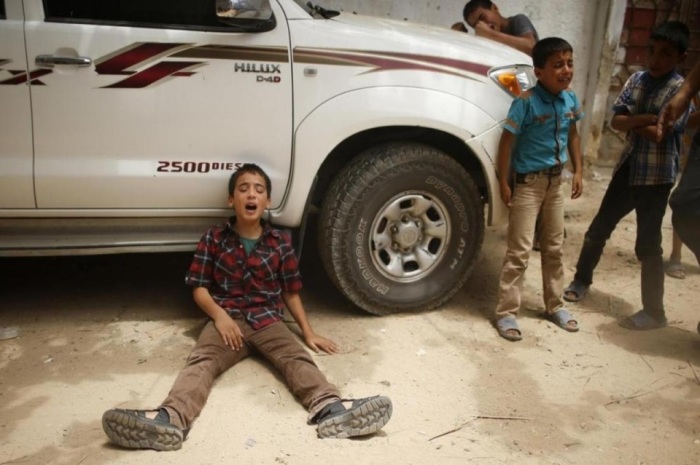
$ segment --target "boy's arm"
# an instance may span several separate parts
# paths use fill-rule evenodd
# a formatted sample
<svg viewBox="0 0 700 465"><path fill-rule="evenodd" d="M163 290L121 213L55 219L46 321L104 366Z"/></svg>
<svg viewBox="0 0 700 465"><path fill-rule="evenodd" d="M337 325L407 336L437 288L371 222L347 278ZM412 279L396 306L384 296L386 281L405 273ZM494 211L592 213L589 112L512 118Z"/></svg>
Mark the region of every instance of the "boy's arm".
<svg viewBox="0 0 700 465"><path fill-rule="evenodd" d="M583 188L583 176L582 159L580 147L580 136L577 130L576 122L572 122L569 129L568 142L567 146L571 159L574 171L572 182L572 191L571 198L575 199L581 196Z"/></svg>
<svg viewBox="0 0 700 465"><path fill-rule="evenodd" d="M681 117L688 107L692 98L700 89L700 60L695 65L690 73L685 79L680 89L662 110L659 116L657 126L657 141L661 141L667 131L671 129L676 121Z"/></svg>
<svg viewBox="0 0 700 465"><path fill-rule="evenodd" d="M634 128L633 131L638 134L642 137L646 139L651 141L656 142L656 131L657 127L655 123L653 124L642 127Z"/></svg>
<svg viewBox="0 0 700 465"><path fill-rule="evenodd" d="M318 335L314 333L309 323L298 292L292 292L282 291L282 298L293 318L300 328L305 342L309 348L316 352L320 349L329 354L337 353L339 349L336 343L331 340Z"/></svg>
<svg viewBox="0 0 700 465"><path fill-rule="evenodd" d="M656 132L657 126L657 116L653 114L643 114L631 115L628 113L623 112L621 113L616 113L611 120L611 127L616 130L628 132L629 131L633 131L648 140L656 141L657 136Z"/></svg>
<svg viewBox="0 0 700 465"><path fill-rule="evenodd" d="M509 208L511 205L511 196L512 194L509 182L511 150L516 136L505 128L502 133L499 145L497 159L498 175L501 199Z"/></svg>
<svg viewBox="0 0 700 465"><path fill-rule="evenodd" d="M213 299L207 288L203 287L196 287L193 291L193 295L195 302L214 322L216 328L224 341L225 345L236 351L241 349L243 345L243 335L237 324L224 309L217 304Z"/></svg>
<svg viewBox="0 0 700 465"><path fill-rule="evenodd" d="M484 21L480 21L475 24L474 28L477 36L485 37L516 49L531 56L532 54L532 50L536 42L535 35L531 32L527 33L521 36L514 36L492 29Z"/></svg>

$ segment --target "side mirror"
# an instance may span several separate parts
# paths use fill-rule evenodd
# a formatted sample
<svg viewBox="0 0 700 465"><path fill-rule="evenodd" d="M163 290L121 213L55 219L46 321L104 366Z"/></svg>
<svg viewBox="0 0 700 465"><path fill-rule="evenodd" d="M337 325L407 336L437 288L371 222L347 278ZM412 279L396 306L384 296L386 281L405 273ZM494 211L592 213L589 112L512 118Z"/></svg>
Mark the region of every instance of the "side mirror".
<svg viewBox="0 0 700 465"><path fill-rule="evenodd" d="M216 12L218 20L223 23L245 32L264 32L272 29L276 26L276 21L270 6L269 0L215 0L216 4Z"/></svg>

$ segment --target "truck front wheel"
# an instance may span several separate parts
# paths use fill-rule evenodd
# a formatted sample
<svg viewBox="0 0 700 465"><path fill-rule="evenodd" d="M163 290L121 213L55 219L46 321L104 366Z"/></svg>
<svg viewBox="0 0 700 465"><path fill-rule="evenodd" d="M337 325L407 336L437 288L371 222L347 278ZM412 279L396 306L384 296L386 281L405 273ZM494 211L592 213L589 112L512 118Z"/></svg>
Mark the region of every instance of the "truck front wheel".
<svg viewBox="0 0 700 465"><path fill-rule="evenodd" d="M468 277L481 247L484 231L483 203L474 181L462 166L441 151L426 145L415 143L392 143L372 148L361 154L340 172L334 180L323 202L319 224L320 255L327 273L341 292L356 305L369 312L379 315L403 311L420 311L437 307L453 296L462 286Z"/></svg>

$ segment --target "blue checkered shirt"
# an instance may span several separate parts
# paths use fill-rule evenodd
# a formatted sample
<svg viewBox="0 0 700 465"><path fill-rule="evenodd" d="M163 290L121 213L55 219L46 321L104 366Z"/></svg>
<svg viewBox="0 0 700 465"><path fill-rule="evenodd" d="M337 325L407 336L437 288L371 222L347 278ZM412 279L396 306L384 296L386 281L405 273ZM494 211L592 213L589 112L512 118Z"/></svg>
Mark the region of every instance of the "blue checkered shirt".
<svg viewBox="0 0 700 465"><path fill-rule="evenodd" d="M689 113L687 111L675 124L673 128L660 143L645 138L633 131L627 131L626 143L615 170L616 172L628 159L630 163L629 185L650 185L673 184L678 174L682 137ZM659 114L661 110L678 91L684 79L675 71L661 78L653 78L647 71L639 71L630 76L613 106L613 113L634 115L641 114Z"/></svg>

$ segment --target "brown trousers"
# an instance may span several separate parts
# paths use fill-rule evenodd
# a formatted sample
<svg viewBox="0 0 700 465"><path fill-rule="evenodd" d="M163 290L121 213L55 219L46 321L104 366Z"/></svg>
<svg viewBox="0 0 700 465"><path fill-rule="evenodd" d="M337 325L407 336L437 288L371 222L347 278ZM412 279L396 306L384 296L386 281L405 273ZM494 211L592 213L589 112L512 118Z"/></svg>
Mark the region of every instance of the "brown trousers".
<svg viewBox="0 0 700 465"><path fill-rule="evenodd" d="M544 303L546 313L551 314L561 309L563 302L562 298L564 275L562 260L564 233L564 194L561 175L551 176L535 173L526 175L524 182L516 184L513 193L509 221L507 241L507 250L501 273L495 319L499 319L511 315L517 315L522 300L521 293L524 274L528 266L530 252L532 248L536 221L539 211L541 216L540 247Z"/></svg>
<svg viewBox="0 0 700 465"><path fill-rule="evenodd" d="M204 407L214 381L218 376L245 358L254 353L260 354L270 361L282 375L294 396L310 411L309 420L325 405L340 398L338 389L328 381L318 368L309 354L283 322L276 322L258 330L253 330L243 319L235 319L244 337L245 345L239 351L235 351L225 345L212 321L208 322L201 334L184 367L179 374L167 398L161 405L168 411L172 423L184 429L189 429Z"/></svg>

